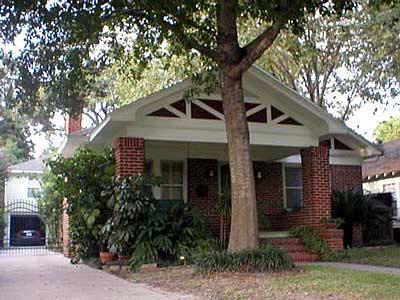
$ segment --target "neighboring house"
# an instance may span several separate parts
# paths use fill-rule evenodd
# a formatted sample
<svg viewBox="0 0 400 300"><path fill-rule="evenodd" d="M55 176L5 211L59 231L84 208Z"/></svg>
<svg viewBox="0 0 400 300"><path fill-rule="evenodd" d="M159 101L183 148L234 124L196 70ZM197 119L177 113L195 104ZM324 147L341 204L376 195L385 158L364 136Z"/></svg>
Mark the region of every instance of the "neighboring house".
<svg viewBox="0 0 400 300"><path fill-rule="evenodd" d="M363 164L362 173L363 171L363 184L364 190L373 193L390 192L395 200L394 205L394 215L398 220L393 223L394 228L400 228L400 150L400 138L380 145L383 155L366 160Z"/></svg>
<svg viewBox="0 0 400 300"><path fill-rule="evenodd" d="M45 231L44 226L41 221L38 214L37 196L41 189L40 179L44 169L42 159L35 159L8 167L8 177L5 183L4 197L6 218L5 246L30 246L31 241L36 245L38 241L33 241L35 236L45 237ZM30 235L34 235L30 240Z"/></svg>
<svg viewBox="0 0 400 300"><path fill-rule="evenodd" d="M331 190L362 187L361 165L363 160L381 153L375 146L320 108L257 67L252 67L243 77L244 94L251 141L257 200L268 220L271 231L286 231L295 226L306 225L322 228L321 219L331 215ZM164 183L153 192L160 201L188 201L204 216L212 233L219 234L220 217L216 209L218 198L225 186L220 178L229 178L227 139L221 98L218 90L210 94L201 94L189 102L184 100L185 94L192 86L191 81L187 80L125 106L109 115L103 123L92 131L79 132L79 122L69 122L70 132L60 151L65 156L71 156L78 146L86 145L99 150L114 146L116 159L116 175L127 176L137 173L150 173L162 177ZM343 248L340 235L325 236L331 248Z"/></svg>

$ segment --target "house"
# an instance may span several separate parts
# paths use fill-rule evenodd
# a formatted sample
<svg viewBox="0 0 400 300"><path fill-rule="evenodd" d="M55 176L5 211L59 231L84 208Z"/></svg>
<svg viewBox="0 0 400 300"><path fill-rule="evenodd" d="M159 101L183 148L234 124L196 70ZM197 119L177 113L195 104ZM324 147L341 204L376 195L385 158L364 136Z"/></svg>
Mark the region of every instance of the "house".
<svg viewBox="0 0 400 300"><path fill-rule="evenodd" d="M306 225L322 228L321 219L331 215L331 191L346 188L362 188L361 164L364 159L380 154L380 150L320 108L257 67L252 67L243 77L246 113L249 124L251 149L253 158L257 201L269 221L269 230L282 233L295 226ZM183 98L192 85L191 80L186 80L149 96L138 100L110 114L102 124L90 132L79 131L79 122L71 120L73 133L68 135L60 151L65 156L71 156L78 147L84 145L100 150L106 147L114 147L116 159L116 175L127 176L138 172L150 173L163 177L163 185L153 192L160 201L173 200L190 202L204 217L211 231L218 235L220 218L216 208L218 198L224 187L222 178L228 178L228 151L222 104L219 91L209 94L200 94L189 102ZM331 248L343 248L341 231L323 233Z"/></svg>
<svg viewBox="0 0 400 300"><path fill-rule="evenodd" d="M37 246L41 243L44 243L45 231L44 225L39 216L39 212L37 202L37 196L41 189L40 180L44 167L42 160L40 158L13 165L7 168L8 176L5 182L4 197L4 201L6 225L4 239L4 243L5 247L20 246Z"/></svg>
<svg viewBox="0 0 400 300"><path fill-rule="evenodd" d="M400 228L400 138L380 145L383 155L365 160L362 166L363 182L363 187L367 192L376 193L391 192L394 200L393 207L394 211L393 214L396 218L393 223L393 228Z"/></svg>

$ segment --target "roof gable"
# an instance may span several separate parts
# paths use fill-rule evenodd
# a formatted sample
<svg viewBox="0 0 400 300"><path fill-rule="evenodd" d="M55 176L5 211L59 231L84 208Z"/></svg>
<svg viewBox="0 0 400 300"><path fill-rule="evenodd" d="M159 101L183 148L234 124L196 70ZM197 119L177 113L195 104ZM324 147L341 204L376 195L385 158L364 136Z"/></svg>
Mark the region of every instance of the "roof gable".
<svg viewBox="0 0 400 300"><path fill-rule="evenodd" d="M262 141L262 134L273 132L278 139L284 135L290 135L294 138L305 139L303 143L297 143L298 148L302 145L318 145L319 141L333 136L340 137L341 141L364 157L380 154L379 150L366 140L335 119L322 109L283 84L269 74L256 67L252 67L243 77L243 86L245 93L246 114L248 119L252 142L273 143L274 141ZM117 134L145 134L148 138L150 129L145 132L143 127L153 127L153 134L158 127L158 136L151 135L151 138L160 139L168 133L164 130L168 127L172 129L185 128L189 131L194 129L225 130L224 118L221 97L218 91L209 95L200 94L190 102L184 101L185 95L192 85L191 80L186 80L149 96L138 100L110 114L104 123L94 130L89 137L91 141L104 141L112 139ZM210 142L220 141L224 142L226 138L224 133Z"/></svg>

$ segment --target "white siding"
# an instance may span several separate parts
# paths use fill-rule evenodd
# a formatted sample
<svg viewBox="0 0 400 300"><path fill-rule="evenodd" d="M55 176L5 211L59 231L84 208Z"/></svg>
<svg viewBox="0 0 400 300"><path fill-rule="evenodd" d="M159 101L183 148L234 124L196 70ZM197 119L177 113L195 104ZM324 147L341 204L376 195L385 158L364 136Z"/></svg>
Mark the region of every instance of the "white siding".
<svg viewBox="0 0 400 300"><path fill-rule="evenodd" d="M40 184L40 180L38 179L38 175L34 175L33 177L29 178L29 176L24 174L19 174L17 175L11 175L9 179L8 178L5 184L5 205L9 204L17 200L32 200L35 198L28 198L28 188L41 188Z"/></svg>

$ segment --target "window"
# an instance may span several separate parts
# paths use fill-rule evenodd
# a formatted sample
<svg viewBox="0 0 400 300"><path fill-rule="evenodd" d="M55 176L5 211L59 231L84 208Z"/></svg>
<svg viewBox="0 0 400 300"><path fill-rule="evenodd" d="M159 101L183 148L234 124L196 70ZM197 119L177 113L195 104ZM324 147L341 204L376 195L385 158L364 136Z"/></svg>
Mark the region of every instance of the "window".
<svg viewBox="0 0 400 300"><path fill-rule="evenodd" d="M184 165L182 161L160 161L161 169L162 182L161 187L161 199L166 200L183 200L183 191L184 187L183 183Z"/></svg>
<svg viewBox="0 0 400 300"><path fill-rule="evenodd" d="M397 209L397 203L396 188L395 183L391 183L387 184L384 184L383 187L383 192L386 193L391 193L393 198L392 206L393 210L393 214L394 216L398 216Z"/></svg>
<svg viewBox="0 0 400 300"><path fill-rule="evenodd" d="M39 188L28 188L28 198L35 198L37 197L39 192Z"/></svg>
<svg viewBox="0 0 400 300"><path fill-rule="evenodd" d="M153 161L151 160L145 160L144 165L144 175L147 176L152 176L153 174Z"/></svg>
<svg viewBox="0 0 400 300"><path fill-rule="evenodd" d="M302 174L301 167L285 166L285 184L286 206L287 210L297 210L303 208L302 189Z"/></svg>

